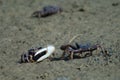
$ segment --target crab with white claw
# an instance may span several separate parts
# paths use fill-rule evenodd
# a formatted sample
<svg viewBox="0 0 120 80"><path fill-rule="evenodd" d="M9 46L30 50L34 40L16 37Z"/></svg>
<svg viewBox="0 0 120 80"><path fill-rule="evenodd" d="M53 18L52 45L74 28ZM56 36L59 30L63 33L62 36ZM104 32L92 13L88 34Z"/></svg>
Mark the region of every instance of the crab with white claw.
<svg viewBox="0 0 120 80"><path fill-rule="evenodd" d="M21 63L25 63L30 62L28 63L32 62L30 63L34 62L38 62L37 63L42 61L47 58L51 58L52 54L54 57L55 47L52 45L50 45L45 48L39 47L41 48L36 49L32 49L28 50L28 53L22 54L21 57Z"/></svg>

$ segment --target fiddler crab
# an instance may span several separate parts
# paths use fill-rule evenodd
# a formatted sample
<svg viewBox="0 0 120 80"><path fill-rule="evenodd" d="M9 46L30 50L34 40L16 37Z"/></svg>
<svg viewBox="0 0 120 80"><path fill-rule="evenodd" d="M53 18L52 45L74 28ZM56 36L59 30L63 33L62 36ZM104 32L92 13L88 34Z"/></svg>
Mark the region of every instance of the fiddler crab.
<svg viewBox="0 0 120 80"><path fill-rule="evenodd" d="M40 47L35 49L32 49L28 50L28 52L21 55L21 61L19 62L24 63L29 63L36 62L40 62L47 58L50 58L53 54L54 56L55 48L53 45L50 45L44 48Z"/></svg>

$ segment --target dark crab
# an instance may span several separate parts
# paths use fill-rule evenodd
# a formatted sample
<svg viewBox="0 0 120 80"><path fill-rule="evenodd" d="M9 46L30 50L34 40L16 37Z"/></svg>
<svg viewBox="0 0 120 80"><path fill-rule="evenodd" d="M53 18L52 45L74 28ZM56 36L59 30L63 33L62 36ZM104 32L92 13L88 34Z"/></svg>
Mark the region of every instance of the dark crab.
<svg viewBox="0 0 120 80"><path fill-rule="evenodd" d="M92 45L90 43L84 44L79 44L77 42L75 46L69 44L65 45L63 45L59 48L64 51L63 52L61 59L62 58L64 58L66 54L68 54L70 59L73 59L73 55L76 54L78 54L79 57L81 57L81 55L83 52L87 54L84 55L84 58L88 56L92 56L92 52L96 50L96 52L99 48L101 50L104 55L104 56L108 55L107 49L106 51L102 46L98 44Z"/></svg>
<svg viewBox="0 0 120 80"><path fill-rule="evenodd" d="M39 11L35 11L32 15L32 17L38 17L38 18L42 17L46 17L57 13L62 12L62 8L57 6L55 6L49 5L51 6L47 6L43 7L43 9Z"/></svg>
<svg viewBox="0 0 120 80"><path fill-rule="evenodd" d="M42 49L42 47L40 47L35 49L33 48L28 50L28 52L21 55L21 59L20 63L35 62L33 61L35 61L40 57L44 55L45 53L46 52L42 52L42 54L40 54L35 57L33 57L35 54L37 50Z"/></svg>

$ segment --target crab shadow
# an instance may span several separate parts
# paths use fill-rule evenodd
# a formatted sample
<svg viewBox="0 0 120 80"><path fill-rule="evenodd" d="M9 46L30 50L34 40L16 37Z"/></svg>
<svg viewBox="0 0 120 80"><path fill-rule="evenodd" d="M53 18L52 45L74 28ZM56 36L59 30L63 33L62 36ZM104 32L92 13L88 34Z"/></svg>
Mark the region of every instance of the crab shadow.
<svg viewBox="0 0 120 80"><path fill-rule="evenodd" d="M59 60L69 61L71 59L67 56L62 59L60 57L58 58L52 58L51 61L61 61ZM73 59L83 59L91 56L93 55L86 56L88 55L86 55L82 57L75 55L73 55Z"/></svg>

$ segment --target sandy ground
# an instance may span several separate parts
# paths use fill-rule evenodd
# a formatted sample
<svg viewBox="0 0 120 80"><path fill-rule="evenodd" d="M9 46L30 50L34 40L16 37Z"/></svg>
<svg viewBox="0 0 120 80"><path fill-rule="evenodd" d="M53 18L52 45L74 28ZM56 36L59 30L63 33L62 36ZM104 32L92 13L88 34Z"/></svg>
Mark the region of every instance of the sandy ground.
<svg viewBox="0 0 120 80"><path fill-rule="evenodd" d="M0 80L120 80L120 24L120 0L0 0ZM71 43L74 44L75 42L84 43L89 42L93 44L100 43L102 43L108 50L111 55L111 56L106 59L101 55L96 55L94 51L93 56L81 59L77 59L65 61L63 60L50 61L47 59L37 64L34 63L20 64L18 62L22 53L33 47L43 46L44 47L49 44L55 45L56 49L56 54L55 56L56 58L61 56L62 52L59 48L62 44L68 43L68 41L74 36L78 34L83 34ZM34 11L42 9L42 7L47 5L54 5L61 6L64 10L61 14L57 14L49 17L43 18L34 18L30 17L31 15Z"/></svg>

